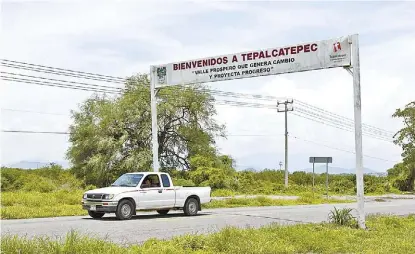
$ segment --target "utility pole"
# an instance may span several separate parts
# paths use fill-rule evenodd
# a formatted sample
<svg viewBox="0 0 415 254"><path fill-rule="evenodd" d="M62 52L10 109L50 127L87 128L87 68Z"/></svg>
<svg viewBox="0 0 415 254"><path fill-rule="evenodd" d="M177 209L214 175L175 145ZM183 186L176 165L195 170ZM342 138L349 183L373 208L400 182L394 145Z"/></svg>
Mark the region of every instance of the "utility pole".
<svg viewBox="0 0 415 254"><path fill-rule="evenodd" d="M287 189L288 185L288 125L287 121L288 117L287 118L288 112L289 111L293 111L293 107L292 106L293 102L292 98L291 101L287 100L286 100L282 102L277 101L277 112L284 112L285 114L285 164L285 186ZM280 105L284 105L284 109L280 109L279 106ZM291 106L291 108L288 107L289 103Z"/></svg>

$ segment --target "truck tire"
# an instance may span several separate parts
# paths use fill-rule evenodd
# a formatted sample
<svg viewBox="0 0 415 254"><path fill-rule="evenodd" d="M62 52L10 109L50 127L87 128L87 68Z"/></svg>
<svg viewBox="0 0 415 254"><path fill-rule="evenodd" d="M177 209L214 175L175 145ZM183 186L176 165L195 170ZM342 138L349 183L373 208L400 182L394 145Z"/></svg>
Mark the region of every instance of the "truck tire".
<svg viewBox="0 0 415 254"><path fill-rule="evenodd" d="M96 212L92 211L88 211L89 216L95 219L98 219L103 217L105 213Z"/></svg>
<svg viewBox="0 0 415 254"><path fill-rule="evenodd" d="M120 201L117 207L116 214L117 219L122 220L126 220L131 219L132 215L134 214L134 210L135 208L133 204L130 200L125 199Z"/></svg>
<svg viewBox="0 0 415 254"><path fill-rule="evenodd" d="M167 212L168 214L169 210L157 210L157 214L158 213L161 215L167 215Z"/></svg>
<svg viewBox="0 0 415 254"><path fill-rule="evenodd" d="M194 198L189 198L185 203L183 210L184 210L184 214L187 216L192 216L196 215L199 209L199 202Z"/></svg>

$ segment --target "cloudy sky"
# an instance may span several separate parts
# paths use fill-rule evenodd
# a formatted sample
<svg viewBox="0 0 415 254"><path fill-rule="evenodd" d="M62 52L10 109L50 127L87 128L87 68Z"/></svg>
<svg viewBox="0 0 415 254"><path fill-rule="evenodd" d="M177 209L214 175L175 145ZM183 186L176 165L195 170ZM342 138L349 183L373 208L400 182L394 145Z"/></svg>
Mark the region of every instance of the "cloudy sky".
<svg viewBox="0 0 415 254"><path fill-rule="evenodd" d="M360 37L362 102L362 122L392 132L398 131L401 121L390 118L396 108L402 107L415 98L415 76L412 67L415 55L415 2L277 2L162 1L12 1L2 0L1 5L1 58L18 61L115 76L125 76L149 71L150 65L280 46L327 39L358 33ZM212 83L211 88L227 91L294 98L353 120L353 96L352 77L343 69L327 70ZM227 125L228 140L218 140L221 152L232 155L240 167L275 168L284 160L284 115L274 110L218 105L218 121ZM68 112L90 96L91 92L11 82L2 80L0 88L1 114L1 129L7 130L66 131L71 121ZM289 171L310 167L308 156L333 156L333 167L354 168L354 133L338 129L290 113L288 117L289 133ZM64 154L69 145L66 135L7 133L1 132L1 164L10 164L22 161L64 161ZM400 149L391 142L363 136L364 166L379 171L384 171L400 160ZM69 79L64 77L1 67L3 71L63 79ZM294 113L300 105L294 104Z"/></svg>

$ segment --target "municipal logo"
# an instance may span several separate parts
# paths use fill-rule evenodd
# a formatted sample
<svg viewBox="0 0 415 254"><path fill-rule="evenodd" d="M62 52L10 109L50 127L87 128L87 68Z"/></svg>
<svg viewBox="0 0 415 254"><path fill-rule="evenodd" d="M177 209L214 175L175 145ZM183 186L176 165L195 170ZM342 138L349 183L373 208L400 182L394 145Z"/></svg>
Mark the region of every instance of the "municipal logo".
<svg viewBox="0 0 415 254"><path fill-rule="evenodd" d="M166 75L167 73L166 66L162 66L164 67L157 67L156 73L157 73L158 84L166 84Z"/></svg>
<svg viewBox="0 0 415 254"><path fill-rule="evenodd" d="M339 42L337 42L333 44L333 52L335 53L339 51L341 51L341 43Z"/></svg>

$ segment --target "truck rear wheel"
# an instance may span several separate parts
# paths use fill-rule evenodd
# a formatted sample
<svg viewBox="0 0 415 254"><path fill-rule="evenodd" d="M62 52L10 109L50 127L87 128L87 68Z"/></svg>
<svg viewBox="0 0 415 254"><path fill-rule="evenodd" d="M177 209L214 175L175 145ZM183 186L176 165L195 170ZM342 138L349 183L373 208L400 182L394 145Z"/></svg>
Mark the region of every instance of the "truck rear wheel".
<svg viewBox="0 0 415 254"><path fill-rule="evenodd" d="M117 219L122 220L131 219L132 216L134 212L134 208L135 209L133 204L130 200L126 200L126 199L120 201L117 207L116 214Z"/></svg>
<svg viewBox="0 0 415 254"><path fill-rule="evenodd" d="M183 208L185 215L190 216L196 215L199 209L199 202L194 198L189 198L186 202L184 208Z"/></svg>
<svg viewBox="0 0 415 254"><path fill-rule="evenodd" d="M101 213L92 211L88 211L89 216L95 219L98 219L103 217L105 213Z"/></svg>
<svg viewBox="0 0 415 254"><path fill-rule="evenodd" d="M168 214L169 210L157 210L157 214L158 213L161 215L167 215L167 212Z"/></svg>

